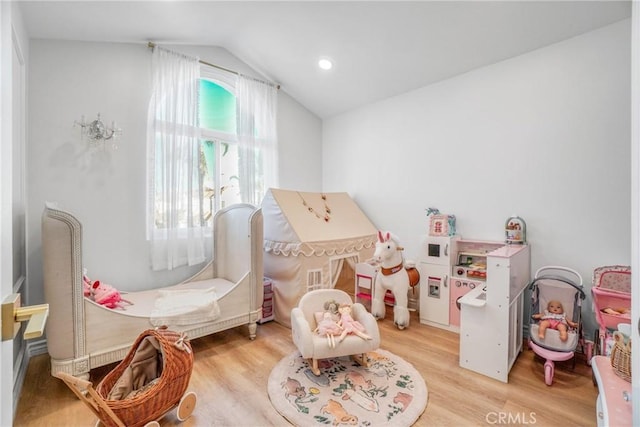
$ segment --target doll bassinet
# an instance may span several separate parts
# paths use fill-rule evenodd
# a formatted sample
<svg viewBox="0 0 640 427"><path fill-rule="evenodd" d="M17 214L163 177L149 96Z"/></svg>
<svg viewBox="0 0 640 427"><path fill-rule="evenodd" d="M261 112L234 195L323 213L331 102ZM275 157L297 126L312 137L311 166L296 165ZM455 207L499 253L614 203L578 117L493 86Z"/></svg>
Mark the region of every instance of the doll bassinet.
<svg viewBox="0 0 640 427"><path fill-rule="evenodd" d="M631 294L631 266L613 265L594 268L592 288L593 306L595 316L599 327L595 332L594 341L595 354L609 356L613 343L612 332L616 330L619 324L630 324Z"/></svg>
<svg viewBox="0 0 640 427"><path fill-rule="evenodd" d="M193 364L193 354L190 344L182 334L163 328L146 330L137 338L128 354L94 389L91 382L80 379L63 372L57 374L71 389L99 418L99 424L109 427L116 426L120 427L159 426L156 420L178 405L177 416L181 422L191 415L196 403L196 397L194 392L185 393L190 380Z"/></svg>

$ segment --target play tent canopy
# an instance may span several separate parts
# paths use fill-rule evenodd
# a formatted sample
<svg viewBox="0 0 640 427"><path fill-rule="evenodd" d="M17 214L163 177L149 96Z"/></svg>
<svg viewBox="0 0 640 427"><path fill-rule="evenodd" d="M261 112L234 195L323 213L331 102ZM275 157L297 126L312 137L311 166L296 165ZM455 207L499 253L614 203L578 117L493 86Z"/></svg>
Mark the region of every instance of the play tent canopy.
<svg viewBox="0 0 640 427"><path fill-rule="evenodd" d="M364 213L347 192L329 193L303 192L273 188L268 190L262 203L264 223L264 274L272 280L274 290L275 320L289 326L290 312L304 293L312 289L333 287L344 262L355 263L366 260L372 256L377 238L377 230Z"/></svg>

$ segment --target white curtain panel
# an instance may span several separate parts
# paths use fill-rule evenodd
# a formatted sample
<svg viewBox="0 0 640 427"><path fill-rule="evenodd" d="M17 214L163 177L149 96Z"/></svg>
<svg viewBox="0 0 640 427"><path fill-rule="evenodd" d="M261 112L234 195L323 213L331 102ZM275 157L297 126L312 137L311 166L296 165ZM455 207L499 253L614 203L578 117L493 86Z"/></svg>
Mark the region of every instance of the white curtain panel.
<svg viewBox="0 0 640 427"><path fill-rule="evenodd" d="M267 189L278 187L278 150L276 125L277 113L277 88L273 86L246 76L238 75L236 87L237 128L239 147L239 175L240 189L242 201L256 205L260 205Z"/></svg>
<svg viewBox="0 0 640 427"><path fill-rule="evenodd" d="M156 47L152 58L153 86L148 115L147 145L148 149L148 236L151 246L151 265L153 270L171 270L182 265L195 265L205 261L205 237L207 230L202 219L203 204L201 183L199 177L199 148L200 140L198 95L200 83L200 66L199 59Z"/></svg>

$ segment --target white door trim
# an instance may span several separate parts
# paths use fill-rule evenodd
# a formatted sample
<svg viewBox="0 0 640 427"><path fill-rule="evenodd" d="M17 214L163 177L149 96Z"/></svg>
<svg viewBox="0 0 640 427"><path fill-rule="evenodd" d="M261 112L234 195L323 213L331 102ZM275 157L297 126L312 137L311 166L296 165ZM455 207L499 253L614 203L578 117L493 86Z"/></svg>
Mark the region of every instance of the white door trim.
<svg viewBox="0 0 640 427"><path fill-rule="evenodd" d="M636 273L640 271L640 168L640 41L640 7L635 0L632 4L631 37L631 153L632 157L631 174L632 181L631 186L631 255L632 279L632 337L640 337L639 323L640 317L640 276ZM632 424L636 426L640 425L640 378L637 374L632 379L632 408L633 413ZM640 354L640 340L633 338L632 343L632 354L636 355ZM632 372L640 372L640 357L632 357Z"/></svg>

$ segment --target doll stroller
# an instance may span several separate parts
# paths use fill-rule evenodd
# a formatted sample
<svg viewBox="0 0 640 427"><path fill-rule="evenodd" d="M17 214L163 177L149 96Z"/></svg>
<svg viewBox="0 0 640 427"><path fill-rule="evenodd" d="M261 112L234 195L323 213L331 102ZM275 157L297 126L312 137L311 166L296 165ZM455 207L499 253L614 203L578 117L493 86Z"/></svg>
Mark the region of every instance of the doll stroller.
<svg viewBox="0 0 640 427"><path fill-rule="evenodd" d="M581 320L581 309L582 301L585 297L582 285L582 278L578 272L567 267L555 266L548 266L538 269L530 286L531 294L531 309L532 319L529 330L529 347L538 355L546 359L544 367L546 385L552 385L556 361L566 361L571 359L575 362L575 350L580 341L582 329ZM564 310L565 322L567 326L567 335L566 340L562 340L559 331L550 327L544 332L544 339L539 336L540 323L532 316L545 311L550 301L556 301L561 303Z"/></svg>
<svg viewBox="0 0 640 427"><path fill-rule="evenodd" d="M604 266L594 269L592 288L593 304L595 315L599 328L595 331L594 342L594 348L595 354L609 356L613 342L612 332L617 330L619 324L630 324L631 290L631 271L629 266L615 265L611 266Z"/></svg>
<svg viewBox="0 0 640 427"><path fill-rule="evenodd" d="M196 403L196 396L194 392L185 393L190 380L193 364L193 355L190 344L183 335L169 330L164 327L145 331L136 340L128 354L116 368L106 375L94 390L91 382L80 379L63 372L57 374L71 389L99 418L96 426L140 427L159 427L158 419L177 406L177 418L182 422L191 415Z"/></svg>

